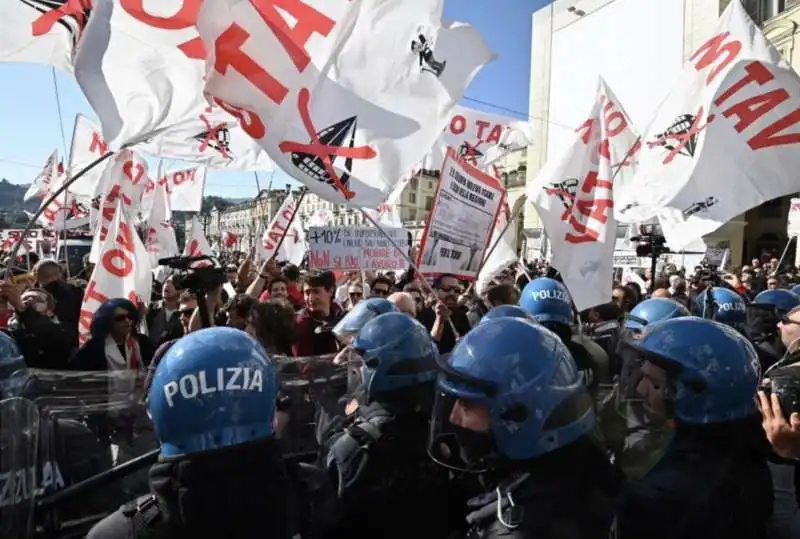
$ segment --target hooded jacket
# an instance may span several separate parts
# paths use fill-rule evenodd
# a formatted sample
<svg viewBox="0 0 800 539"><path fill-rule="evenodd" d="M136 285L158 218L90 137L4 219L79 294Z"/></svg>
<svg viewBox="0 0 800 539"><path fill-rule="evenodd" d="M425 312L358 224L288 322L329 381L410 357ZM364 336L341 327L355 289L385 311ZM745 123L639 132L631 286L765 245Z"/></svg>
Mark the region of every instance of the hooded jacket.
<svg viewBox="0 0 800 539"><path fill-rule="evenodd" d="M91 337L73 356L68 363L71 370L86 371L108 371L105 348L106 340L113 327L113 313L118 308L122 308L133 314L133 328L139 327L139 314L132 302L123 298L115 298L107 301L98 308L93 317L90 331ZM147 337L134 331L132 336L138 343L142 362L144 366L149 365L155 352L155 348Z"/></svg>

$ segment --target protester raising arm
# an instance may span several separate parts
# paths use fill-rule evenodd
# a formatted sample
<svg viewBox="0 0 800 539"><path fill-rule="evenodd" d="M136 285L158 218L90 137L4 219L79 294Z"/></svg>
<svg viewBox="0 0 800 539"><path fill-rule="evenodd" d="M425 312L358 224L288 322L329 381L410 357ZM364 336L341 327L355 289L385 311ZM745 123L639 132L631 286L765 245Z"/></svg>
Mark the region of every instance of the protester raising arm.
<svg viewBox="0 0 800 539"><path fill-rule="evenodd" d="M274 278L280 276L280 269L275 262L273 257L263 263L258 274L255 279L247 288L245 293L258 300L266 285Z"/></svg>

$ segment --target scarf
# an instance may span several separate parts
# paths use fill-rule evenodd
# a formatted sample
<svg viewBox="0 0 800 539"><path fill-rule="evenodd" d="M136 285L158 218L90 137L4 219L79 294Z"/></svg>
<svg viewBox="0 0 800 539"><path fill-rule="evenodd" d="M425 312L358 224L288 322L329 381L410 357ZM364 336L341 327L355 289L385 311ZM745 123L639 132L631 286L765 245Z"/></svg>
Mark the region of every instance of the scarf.
<svg viewBox="0 0 800 539"><path fill-rule="evenodd" d="M110 334L105 340L105 353L107 365L109 371L114 371L130 369L131 370L142 370L141 358L138 341L133 336L129 336L125 343L125 357L123 357L117 343Z"/></svg>

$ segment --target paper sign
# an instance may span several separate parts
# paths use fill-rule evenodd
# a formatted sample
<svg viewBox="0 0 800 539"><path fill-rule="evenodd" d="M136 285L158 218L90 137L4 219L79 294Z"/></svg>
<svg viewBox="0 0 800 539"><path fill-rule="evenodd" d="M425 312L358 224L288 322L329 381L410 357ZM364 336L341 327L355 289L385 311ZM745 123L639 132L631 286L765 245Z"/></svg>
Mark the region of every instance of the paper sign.
<svg viewBox="0 0 800 539"><path fill-rule="evenodd" d="M421 242L420 253L417 262L418 267L425 276L448 273L463 279L471 279L475 277L488 245L499 212L505 200L506 192L498 180L460 160L451 148L442 169L441 177L427 226Z"/></svg>
<svg viewBox="0 0 800 539"><path fill-rule="evenodd" d="M369 270L400 271L408 268L408 263L402 252L395 248L383 232L389 235L397 246L407 253L409 246L408 242L409 234L405 229L384 227L383 231L372 227L311 227L307 235L309 262L310 268L336 270Z"/></svg>
<svg viewBox="0 0 800 539"><path fill-rule="evenodd" d="M790 204L787 223L787 236L794 237L800 236L800 198L792 198Z"/></svg>

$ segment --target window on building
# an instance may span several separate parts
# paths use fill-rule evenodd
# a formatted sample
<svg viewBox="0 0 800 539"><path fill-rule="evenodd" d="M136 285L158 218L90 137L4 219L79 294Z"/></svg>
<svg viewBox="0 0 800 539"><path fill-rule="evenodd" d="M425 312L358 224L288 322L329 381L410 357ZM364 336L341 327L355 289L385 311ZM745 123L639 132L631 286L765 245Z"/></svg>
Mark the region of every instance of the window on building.
<svg viewBox="0 0 800 539"><path fill-rule="evenodd" d="M432 209L433 201L433 197L431 196L427 197L426 198L425 205L425 209L426 211L430 211Z"/></svg>
<svg viewBox="0 0 800 539"><path fill-rule="evenodd" d="M409 182L409 187L412 189L416 190L418 186L418 181L417 177L412 177Z"/></svg>
<svg viewBox="0 0 800 539"><path fill-rule="evenodd" d="M412 193L414 192L410 193L409 194L409 202L412 204L416 204L416 193Z"/></svg>
<svg viewBox="0 0 800 539"><path fill-rule="evenodd" d="M430 179L427 183L428 185L428 189L432 190L434 187L433 181L431 180Z"/></svg>

